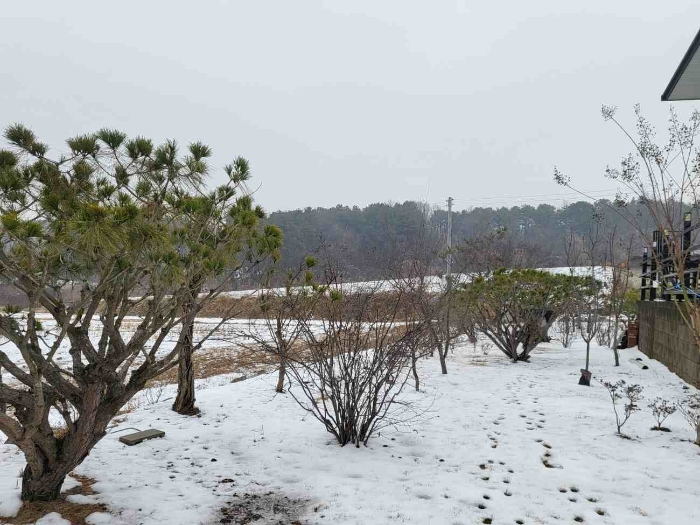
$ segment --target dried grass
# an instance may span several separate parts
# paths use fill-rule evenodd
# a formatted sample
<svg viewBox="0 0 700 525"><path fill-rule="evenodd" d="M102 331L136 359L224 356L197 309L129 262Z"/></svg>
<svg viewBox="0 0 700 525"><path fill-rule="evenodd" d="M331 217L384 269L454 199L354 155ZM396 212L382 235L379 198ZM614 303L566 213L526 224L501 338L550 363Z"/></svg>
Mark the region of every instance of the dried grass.
<svg viewBox="0 0 700 525"><path fill-rule="evenodd" d="M83 495L87 496L96 494L92 487L96 480L81 475L71 474L72 478L78 481L80 485L62 493L58 500L50 502L25 502L15 518L2 518L2 523L9 525L27 525L32 524L47 514L54 512L58 513L73 525L86 525L86 518L91 514L98 512L108 513L110 509L104 504L79 504L68 502L67 497L71 495Z"/></svg>

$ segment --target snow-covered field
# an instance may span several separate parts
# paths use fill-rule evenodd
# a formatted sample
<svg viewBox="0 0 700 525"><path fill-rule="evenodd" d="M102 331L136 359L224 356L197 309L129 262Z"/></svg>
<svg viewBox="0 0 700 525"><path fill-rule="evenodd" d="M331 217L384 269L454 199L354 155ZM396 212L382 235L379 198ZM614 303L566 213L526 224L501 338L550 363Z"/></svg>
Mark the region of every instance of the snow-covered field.
<svg viewBox="0 0 700 525"><path fill-rule="evenodd" d="M377 291L381 291L386 292L396 290L397 286L396 282L389 280L381 281L368 281L343 283L339 288L345 292L350 293ZM591 275L591 267L583 266L575 267L563 267L539 268L539 270L555 274L560 274L580 276L586 276ZM612 281L613 273L612 267L596 266L593 272L595 278L604 283L608 284ZM236 298L256 297L260 292L260 290L241 290L239 291L224 292L220 295ZM437 292L445 287L445 281L444 277L436 276L428 276L427 283L429 289ZM453 274L453 278L460 282L469 282L474 276L474 274ZM267 291L281 294L285 292L285 288L273 288Z"/></svg>
<svg viewBox="0 0 700 525"><path fill-rule="evenodd" d="M215 318L198 318L194 327L194 334L198 341L214 332L203 344L199 354L204 354L208 352L225 350L232 355L242 350L244 345L251 346L252 340L246 338L244 334L257 332L259 337L270 337L268 328L263 320L247 319L233 319L221 324L221 319ZM50 345L54 343L56 334L61 331L56 328L56 323L50 315L45 313L36 315L42 323L44 328L42 344L44 354L49 352ZM23 369L27 370L25 363L18 348L4 338L0 337L0 348L8 355L9 359ZM54 358L56 363L60 366L68 368L72 365L72 359L69 352L70 344L66 337L59 347ZM169 332L156 355L162 356L172 351L179 337L179 326ZM128 342L142 318L131 316L125 318L121 331L123 338ZM101 333L101 326L100 322L95 322L89 333L92 342L97 346ZM147 351L151 348L156 339L155 335L147 343L145 347ZM14 379L6 374L4 382L11 384L17 383ZM22 323L27 322L23 314L18 314L17 318ZM134 367L139 366L142 362L140 355L135 362Z"/></svg>
<svg viewBox="0 0 700 525"><path fill-rule="evenodd" d="M692 444L693 433L678 413L666 421L673 433L653 432L648 400L659 395L673 401L690 393L679 378L635 350L622 350L622 366L615 369L610 349L594 348L592 359L593 377L643 384L645 400L624 429L631 439L616 437L610 398L598 383L589 388L576 385L584 354L580 345L568 350L552 344L537 349L530 364L511 364L495 349L487 356L467 345L456 349L447 376L440 375L436 359L421 363L424 391L405 393L428 411L409 428L386 429L365 448L339 448L318 422L303 414L289 395L274 395L274 375L264 375L241 382L207 381L197 392L201 418L179 416L170 411L168 399L136 410L113 430L160 428L167 436L129 448L118 442L119 432L106 436L76 472L96 479L96 496L70 496L108 504L113 515L94 516L94 523L147 524L205 524L222 522L221 510L235 508L237 502L253 501L253 508L291 507L300 523L337 524L436 524L517 523L700 524L700 448ZM15 512L19 503L18 476L24 460L12 445L0 445L0 512ZM646 371L628 361L641 356L650 367ZM265 518L250 523L279 523ZM541 460L549 452L550 469Z"/></svg>

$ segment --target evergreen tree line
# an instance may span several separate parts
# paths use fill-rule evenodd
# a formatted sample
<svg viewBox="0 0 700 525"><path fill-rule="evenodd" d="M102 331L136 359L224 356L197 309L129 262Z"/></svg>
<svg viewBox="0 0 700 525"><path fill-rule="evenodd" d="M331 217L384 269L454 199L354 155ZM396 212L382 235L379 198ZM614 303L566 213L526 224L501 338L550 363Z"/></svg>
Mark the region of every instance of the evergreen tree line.
<svg viewBox="0 0 700 525"><path fill-rule="evenodd" d="M287 267L298 267L307 255L318 251L322 245L343 263L349 278L358 279L377 279L385 277L386 269L401 251L426 228L445 236L447 229L447 210L431 208L415 200L401 203L375 203L362 208L337 205L332 208L309 208L270 213L269 220L284 232L284 245L281 252L281 263ZM617 213L614 202L600 199L594 203L580 201L558 208L549 204L531 205L495 208L472 208L453 212L453 245L463 245L470 239L497 231L503 232L514 245L528 246L532 263L542 267L566 266L565 241L572 233L582 238L589 230L592 219L604 220L608 229L616 228L619 237L632 236L634 231L623 214ZM633 201L626 209L651 225L646 208ZM642 248L640 243L633 254L640 253Z"/></svg>

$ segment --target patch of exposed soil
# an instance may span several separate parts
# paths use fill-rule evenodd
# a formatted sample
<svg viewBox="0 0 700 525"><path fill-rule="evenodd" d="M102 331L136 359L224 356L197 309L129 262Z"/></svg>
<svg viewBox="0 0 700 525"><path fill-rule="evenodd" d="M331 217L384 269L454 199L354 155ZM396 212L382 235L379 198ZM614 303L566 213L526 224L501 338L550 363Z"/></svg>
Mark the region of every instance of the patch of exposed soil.
<svg viewBox="0 0 700 525"><path fill-rule="evenodd" d="M301 525L307 522L300 520L309 503L308 501L290 498L281 494L273 492L269 492L262 494L234 493L231 500L220 512L220 516L216 523L236 525Z"/></svg>

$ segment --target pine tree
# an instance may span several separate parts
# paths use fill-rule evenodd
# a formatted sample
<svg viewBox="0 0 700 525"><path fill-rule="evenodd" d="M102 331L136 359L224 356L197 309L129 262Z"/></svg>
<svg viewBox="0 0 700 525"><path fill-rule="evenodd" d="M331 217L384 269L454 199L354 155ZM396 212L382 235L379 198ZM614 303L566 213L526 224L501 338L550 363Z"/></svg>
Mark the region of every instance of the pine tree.
<svg viewBox="0 0 700 525"><path fill-rule="evenodd" d="M259 224L265 214L244 191L250 172L246 159L238 158L225 169L228 181L211 192L204 187L211 150L202 143L191 143L183 156L173 140L156 147L146 138L127 139L126 134L110 129L67 139L69 153L53 160L47 156L48 147L23 125L11 125L4 133L12 148L0 151L0 280L13 283L23 293L29 306L25 311L0 313L0 333L18 349L22 359L12 359L0 349L0 366L15 382L0 384L0 403L10 408L0 415L0 430L23 452L27 462L23 477L22 496L23 500L52 500L57 498L66 475L84 460L104 434L111 419L149 381L175 366L185 370L180 399L183 410L194 407L190 356L207 340L206 334L194 343L191 330L198 313L246 269L278 253L282 234L276 226ZM127 314L140 313L133 336L124 338L121 329ZM55 329L43 333L36 314L41 308L50 314ZM70 366L59 366L56 357L68 347ZM62 428L56 428L48 418L53 409L63 418ZM179 332L174 348L163 344L170 332ZM65 293L69 287L80 291L78 297ZM216 283L205 293L200 293L208 283Z"/></svg>

